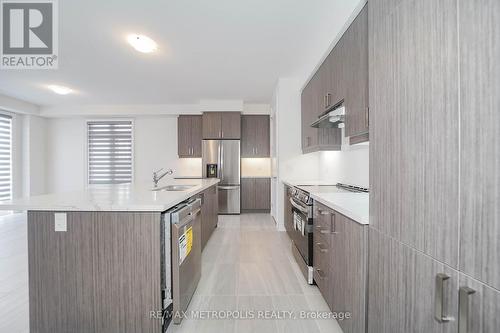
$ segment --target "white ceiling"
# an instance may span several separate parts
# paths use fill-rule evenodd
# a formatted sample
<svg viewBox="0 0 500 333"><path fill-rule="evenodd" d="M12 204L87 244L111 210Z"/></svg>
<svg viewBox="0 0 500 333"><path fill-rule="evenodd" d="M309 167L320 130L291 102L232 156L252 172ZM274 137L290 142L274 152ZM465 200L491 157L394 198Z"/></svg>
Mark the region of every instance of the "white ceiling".
<svg viewBox="0 0 500 333"><path fill-rule="evenodd" d="M196 103L201 99L240 99L248 102L269 103L278 78L296 76L305 79L321 58L361 0L144 0L63 0L59 2L59 70L0 70L0 93L41 105L100 104L175 104ZM125 36L130 33L146 34L159 44L159 51L154 54L141 54L132 49L125 41ZM67 85L78 92L72 95L59 96L45 89L48 84Z"/></svg>

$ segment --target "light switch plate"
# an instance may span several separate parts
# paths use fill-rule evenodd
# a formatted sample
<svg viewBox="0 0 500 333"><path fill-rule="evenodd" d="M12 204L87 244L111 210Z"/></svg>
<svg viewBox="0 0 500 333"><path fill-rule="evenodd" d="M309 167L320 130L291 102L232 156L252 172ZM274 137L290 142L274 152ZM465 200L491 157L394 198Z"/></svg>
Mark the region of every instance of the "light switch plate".
<svg viewBox="0 0 500 333"><path fill-rule="evenodd" d="M67 230L67 214L65 213L55 213L54 215L55 227L55 231L58 232L66 232Z"/></svg>

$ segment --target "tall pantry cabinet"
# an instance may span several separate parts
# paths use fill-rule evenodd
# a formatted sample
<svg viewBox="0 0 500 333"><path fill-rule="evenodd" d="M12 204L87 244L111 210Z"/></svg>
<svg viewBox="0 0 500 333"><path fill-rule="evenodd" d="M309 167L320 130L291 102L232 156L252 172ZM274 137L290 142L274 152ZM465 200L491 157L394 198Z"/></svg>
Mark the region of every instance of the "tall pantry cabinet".
<svg viewBox="0 0 500 333"><path fill-rule="evenodd" d="M437 1L415 0L369 0L369 80L370 130L370 233L368 332L500 332L500 207L500 62L500 0L443 0Z"/></svg>

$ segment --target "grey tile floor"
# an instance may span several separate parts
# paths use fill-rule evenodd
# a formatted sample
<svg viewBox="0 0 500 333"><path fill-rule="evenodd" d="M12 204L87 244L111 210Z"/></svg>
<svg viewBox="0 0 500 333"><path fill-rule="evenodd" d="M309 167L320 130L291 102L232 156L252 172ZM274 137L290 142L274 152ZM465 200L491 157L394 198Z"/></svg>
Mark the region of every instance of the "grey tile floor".
<svg viewBox="0 0 500 333"><path fill-rule="evenodd" d="M190 304L189 313L205 317L186 318L181 325L170 325L168 332L277 332L338 333L342 332L334 319L302 319L301 314L313 311L329 312L328 307L316 287L307 285L292 257L289 240L286 233L276 231L274 222L269 214L244 214L239 216L220 216L218 226L203 252L202 263L202 278ZM0 332L25 333L29 331L27 234L25 213L6 216L0 216ZM244 315L248 318L216 318L224 315ZM279 315L286 316L279 319L262 317ZM252 315L257 318L250 319Z"/></svg>
<svg viewBox="0 0 500 333"><path fill-rule="evenodd" d="M189 317L179 325L170 325L168 332L271 332L338 333L342 332L335 319L302 319L302 314L310 314L315 311L329 312L328 307L316 286L311 286L307 284L292 256L289 239L286 233L277 231L272 217L268 214L245 214L238 216L220 216L218 226L203 252L202 261L202 277L188 310ZM287 315L283 318L261 318L267 314L271 316L280 314ZM220 315L233 316L227 319L213 318ZM247 318L234 319L235 316L247 316Z"/></svg>

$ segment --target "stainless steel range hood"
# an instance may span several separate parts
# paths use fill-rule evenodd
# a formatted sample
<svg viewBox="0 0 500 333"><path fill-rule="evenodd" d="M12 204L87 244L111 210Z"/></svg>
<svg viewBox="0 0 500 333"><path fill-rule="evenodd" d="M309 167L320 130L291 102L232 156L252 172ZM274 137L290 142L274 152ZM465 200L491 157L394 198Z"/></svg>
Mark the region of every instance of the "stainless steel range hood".
<svg viewBox="0 0 500 333"><path fill-rule="evenodd" d="M345 119L345 107L342 105L335 109L323 115L310 125L311 127L318 128L343 128Z"/></svg>

